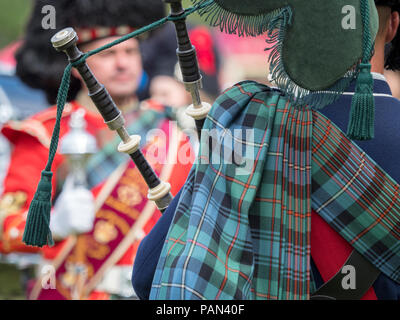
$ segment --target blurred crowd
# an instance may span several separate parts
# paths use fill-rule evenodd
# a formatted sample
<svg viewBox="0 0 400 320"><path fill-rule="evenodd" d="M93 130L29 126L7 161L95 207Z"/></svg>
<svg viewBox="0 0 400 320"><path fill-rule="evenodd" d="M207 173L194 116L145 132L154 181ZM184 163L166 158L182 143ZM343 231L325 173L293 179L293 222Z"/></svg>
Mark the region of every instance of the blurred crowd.
<svg viewBox="0 0 400 320"><path fill-rule="evenodd" d="M45 164L48 145L54 123L56 97L62 74L67 62L65 55L56 52L50 42L50 37L63 28L71 26L77 30L79 38L79 48L85 52L95 49L110 42L127 33L159 19L167 14L167 7L160 1L137 1L136 8L127 6L123 1L58 1L33 0L25 2L30 8L30 13L20 36L0 50L0 168L0 267L14 265L22 281L18 298L27 298L32 289L38 266L58 255L58 250L44 252L27 248L21 242L28 207L35 190L40 172ZM193 102L182 81L176 53L177 45L174 24L169 23L137 39L132 39L90 58L88 64L100 82L103 83L126 118L128 125L137 125L143 117L140 110L153 109L169 119L177 122L180 130L195 128L194 121L183 112ZM221 92L238 81L252 79L267 83L268 69L258 67L266 64L265 38L245 39L224 35L204 25L188 20L189 37L195 47L202 77L201 100L212 104ZM89 233L94 224L96 190L125 158L116 160L106 169L96 167L96 163L105 163L102 151L86 164L92 169L76 170L82 176L75 179L84 183L84 188L68 178L73 170L72 160L64 161L61 155L57 155L56 205L52 211L52 229L57 243L64 244L70 235ZM62 125L62 135L73 130L72 118L78 119L80 114L84 122L80 129L93 136L101 150L106 149L112 140L111 133L104 129L77 70L73 70L66 121ZM127 278L134 258L131 247L121 260L126 260L127 273L123 267L110 270L99 285L99 290L93 290L90 299L109 297L135 297L129 284L114 290L115 283ZM46 5L53 5L56 15L56 29L43 29L42 21L50 11L42 11ZM13 298L13 294L7 292L7 286L14 287L15 283L3 286L0 298ZM91 212L86 220L80 216L78 226L73 224L77 214L83 211ZM177 191L187 175L186 170L182 175L182 181L175 180ZM78 112L81 107L86 111L82 114ZM152 126L143 126L148 131ZM120 260L117 265L125 265Z"/></svg>

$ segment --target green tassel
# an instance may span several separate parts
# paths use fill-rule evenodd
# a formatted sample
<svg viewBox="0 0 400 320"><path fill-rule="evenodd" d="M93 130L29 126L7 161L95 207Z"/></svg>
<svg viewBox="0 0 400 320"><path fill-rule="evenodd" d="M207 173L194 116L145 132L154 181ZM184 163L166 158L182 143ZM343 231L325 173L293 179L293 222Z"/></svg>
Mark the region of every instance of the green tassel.
<svg viewBox="0 0 400 320"><path fill-rule="evenodd" d="M374 138L375 103L373 93L373 79L370 71L371 67L370 63L360 63L360 72L357 78L356 90L352 100L349 125L347 134L351 140L369 140Z"/></svg>
<svg viewBox="0 0 400 320"><path fill-rule="evenodd" d="M31 203L29 209L23 237L23 242L28 245L41 247L47 245L51 246L54 245L50 229L51 196L52 190L52 186L51 182L53 174L51 171L51 167L57 150L59 138L61 118L67 98L70 82L70 78L72 65L70 63L65 69L61 84L58 92L57 101L57 115L55 124L49 149L49 158L45 170L42 171L41 178L38 185L37 190Z"/></svg>
<svg viewBox="0 0 400 320"><path fill-rule="evenodd" d="M350 139L359 140L369 140L374 138L374 129L375 107L373 92L373 79L371 73L371 65L369 61L373 53L373 48L374 40L371 36L369 28L370 23L369 14L369 0L361 0L360 7L361 13L363 20L363 53L362 62L359 66L359 73L357 79L355 93L352 100L350 115L350 119L347 133Z"/></svg>
<svg viewBox="0 0 400 320"><path fill-rule="evenodd" d="M23 242L28 245L41 247L45 245L54 245L50 229L51 196L52 187L51 180L53 175L52 172L46 171L42 171L41 179L34 197L30 205L23 237Z"/></svg>

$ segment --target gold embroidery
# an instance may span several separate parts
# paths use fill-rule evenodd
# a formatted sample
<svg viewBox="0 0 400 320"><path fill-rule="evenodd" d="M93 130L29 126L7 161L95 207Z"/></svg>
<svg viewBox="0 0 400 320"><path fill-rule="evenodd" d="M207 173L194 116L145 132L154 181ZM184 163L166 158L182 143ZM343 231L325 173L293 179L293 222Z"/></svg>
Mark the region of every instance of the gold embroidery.
<svg viewBox="0 0 400 320"><path fill-rule="evenodd" d="M86 265L88 272L88 277L91 277L93 274L93 267L92 265L88 263L87 256L86 256L89 245L90 237L90 235L81 235L77 237L77 241L73 251L72 253L67 260L67 263L78 264L82 264Z"/></svg>
<svg viewBox="0 0 400 320"><path fill-rule="evenodd" d="M12 192L4 194L0 200L0 214L4 211L7 215L16 213L21 210L21 208L25 205L27 198L27 194L24 192L19 191L17 192Z"/></svg>
<svg viewBox="0 0 400 320"><path fill-rule="evenodd" d="M38 139L39 142L47 148L49 148L51 139L48 132L43 124L39 121L35 119L28 119L30 120L20 121L10 121L7 125L7 126L16 131L21 131L26 133Z"/></svg>
<svg viewBox="0 0 400 320"><path fill-rule="evenodd" d="M148 187L145 181L136 168L131 169L130 167L120 181L120 184L132 185L133 183L137 188L138 190L143 191L147 191Z"/></svg>
<svg viewBox="0 0 400 320"><path fill-rule="evenodd" d="M96 215L97 218L102 218L106 220L110 223L115 226L120 230L123 235L127 234L129 232L130 228L129 224L122 218L112 211L108 210L100 210Z"/></svg>
<svg viewBox="0 0 400 320"><path fill-rule="evenodd" d="M97 242L104 244L106 244L113 240L118 236L118 232L113 224L107 221L101 220L96 223L94 231L94 237Z"/></svg>
<svg viewBox="0 0 400 320"><path fill-rule="evenodd" d="M89 235L81 235L77 237L77 241L73 251L67 260L65 264L66 271L62 274L61 274L59 278L62 285L59 291L65 296L74 299L80 299L82 294L85 283L93 277L94 273L94 266L90 263L88 258L92 258L100 260L104 259L110 252L110 248L109 247L98 242Z"/></svg>
<svg viewBox="0 0 400 320"><path fill-rule="evenodd" d="M88 277L92 277L93 273L93 266L88 262L88 257L98 259L103 259L110 251L109 247L102 244L93 239L90 235L87 234L78 236L78 240L73 252L72 256L67 260L76 264L83 264L87 266L88 270Z"/></svg>
<svg viewBox="0 0 400 320"><path fill-rule="evenodd" d="M119 181L121 185L135 185L139 191L143 196L146 196L146 192L148 188L146 184L146 186L140 184L141 181L139 180L143 180L144 181L142 177L137 177L139 178L135 179L131 177L128 177L124 176L126 177L121 177L120 181Z"/></svg>
<svg viewBox="0 0 400 320"><path fill-rule="evenodd" d="M56 108L52 108L51 110L45 111L41 113L33 118L28 119L20 121L9 121L6 126L16 131L24 132L38 139L39 142L47 148L50 148L51 136L44 124L45 121L56 119L57 113ZM72 105L68 103L65 106L64 111L62 117L66 117L70 115L72 110Z"/></svg>
<svg viewBox="0 0 400 320"><path fill-rule="evenodd" d="M101 260L105 258L110 252L110 247L106 245L101 244L94 239L91 238L91 242L89 247L88 250L87 254L89 258L93 258L99 260Z"/></svg>
<svg viewBox="0 0 400 320"><path fill-rule="evenodd" d="M127 185L125 186L121 186L117 189L118 199L119 200L123 203L129 206L134 206L140 204L142 201L142 197L140 193L135 186L131 186Z"/></svg>
<svg viewBox="0 0 400 320"><path fill-rule="evenodd" d="M136 220L140 213L137 209L132 208L128 205L122 202L118 201L119 200L112 197L109 197L106 201L105 203L109 206L117 211L126 215L135 220Z"/></svg>
<svg viewBox="0 0 400 320"><path fill-rule="evenodd" d="M61 275L61 282L63 286L69 289L70 299L77 300L82 298L83 288L88 278L88 269L86 264L76 263L77 264L68 262L66 265L66 272ZM66 293L64 290L64 297Z"/></svg>
<svg viewBox="0 0 400 320"><path fill-rule="evenodd" d="M5 219L9 215L18 213L24 206L26 202L27 198L27 193L19 191L17 192L12 192L4 194L0 199L0 237L3 237L3 223ZM3 244L5 250L8 249L7 244Z"/></svg>
<svg viewBox="0 0 400 320"><path fill-rule="evenodd" d="M64 286L63 280L60 281L58 277L56 281L56 286L57 290L62 296L68 300L71 300L71 294L69 290ZM62 278L64 274L60 276Z"/></svg>
<svg viewBox="0 0 400 320"><path fill-rule="evenodd" d="M70 288L75 284L76 280L76 274L74 270L74 267L72 263L66 263L66 271L61 277L61 282L65 287Z"/></svg>
<svg viewBox="0 0 400 320"><path fill-rule="evenodd" d="M86 259L86 248L87 250L86 243L86 235L81 235L77 237L76 247L75 245L73 252L69 258L68 261L75 262L84 262Z"/></svg>

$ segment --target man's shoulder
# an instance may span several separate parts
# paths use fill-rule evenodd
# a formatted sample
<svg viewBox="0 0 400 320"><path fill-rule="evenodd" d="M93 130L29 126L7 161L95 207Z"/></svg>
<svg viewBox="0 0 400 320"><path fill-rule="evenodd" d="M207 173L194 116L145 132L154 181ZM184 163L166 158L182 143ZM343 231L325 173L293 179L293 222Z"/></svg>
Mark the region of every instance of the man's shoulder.
<svg viewBox="0 0 400 320"><path fill-rule="evenodd" d="M38 121L42 123L45 123L51 121L55 121L55 120L57 116L57 106L54 105L50 107L37 113L31 117L25 120L26 121ZM63 118L64 117L68 115L72 112L73 108L73 104L69 103L67 103L64 108L63 114Z"/></svg>
<svg viewBox="0 0 400 320"><path fill-rule="evenodd" d="M377 105L384 105L396 107L400 107L400 100L393 96L389 94L378 93L374 93L375 100Z"/></svg>
<svg viewBox="0 0 400 320"><path fill-rule="evenodd" d="M51 138L57 116L57 106L52 106L24 120L15 120L7 122L2 129L3 134L11 143L15 143L21 135L28 135L35 138L43 145L47 147L50 145ZM75 102L70 102L65 105L61 121L61 135L66 131L71 114L75 111L83 107ZM97 117L91 116L85 117L91 122L96 122L90 119Z"/></svg>
<svg viewBox="0 0 400 320"><path fill-rule="evenodd" d="M381 109L385 107L384 111L389 111L389 114L391 110L392 110L397 113L400 106L400 100L393 96L389 84L384 77L379 79L375 79L374 84L374 91L373 93L375 101L376 106Z"/></svg>

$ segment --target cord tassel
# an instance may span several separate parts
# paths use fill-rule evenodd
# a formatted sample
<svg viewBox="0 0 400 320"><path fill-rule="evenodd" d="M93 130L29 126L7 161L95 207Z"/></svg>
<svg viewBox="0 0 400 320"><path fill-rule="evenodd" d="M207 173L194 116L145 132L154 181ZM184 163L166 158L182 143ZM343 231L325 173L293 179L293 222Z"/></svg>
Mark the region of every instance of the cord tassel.
<svg viewBox="0 0 400 320"><path fill-rule="evenodd" d="M370 140L374 138L375 103L373 93L373 79L370 71L371 67L370 63L360 63L360 72L357 78L356 90L352 100L349 125L347 133L350 139L359 140Z"/></svg>
<svg viewBox="0 0 400 320"><path fill-rule="evenodd" d="M53 175L51 171L47 171L43 170L41 176L37 190L30 205L23 237L23 242L28 245L41 247L45 245L54 245L54 243L49 226L50 222L51 200L51 195L52 187L51 180Z"/></svg>
<svg viewBox="0 0 400 320"><path fill-rule="evenodd" d="M49 150L49 155L48 162L45 169L42 172L40 180L35 194L29 208L28 214L23 237L23 242L27 245L41 247L45 245L53 246L54 244L50 228L50 215L51 209L52 187L51 179L53 175L51 168L57 149L60 130L60 124L64 107L66 103L70 82L71 70L72 66L69 64L65 69L57 99L57 115Z"/></svg>

